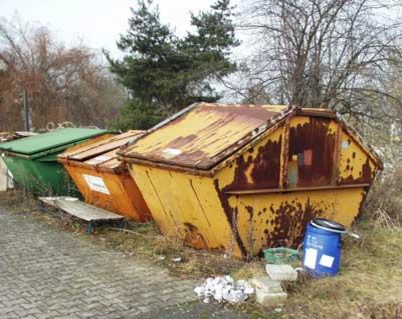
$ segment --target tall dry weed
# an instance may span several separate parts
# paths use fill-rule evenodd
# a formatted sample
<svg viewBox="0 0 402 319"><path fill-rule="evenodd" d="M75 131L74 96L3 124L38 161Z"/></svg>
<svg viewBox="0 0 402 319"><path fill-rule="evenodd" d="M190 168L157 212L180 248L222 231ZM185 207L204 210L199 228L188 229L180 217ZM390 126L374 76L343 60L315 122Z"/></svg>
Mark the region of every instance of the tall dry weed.
<svg viewBox="0 0 402 319"><path fill-rule="evenodd" d="M396 166L398 167L389 168L379 176L373 185L364 204L363 209L362 217L370 220L380 227L389 228L395 228L402 227L402 166Z"/></svg>

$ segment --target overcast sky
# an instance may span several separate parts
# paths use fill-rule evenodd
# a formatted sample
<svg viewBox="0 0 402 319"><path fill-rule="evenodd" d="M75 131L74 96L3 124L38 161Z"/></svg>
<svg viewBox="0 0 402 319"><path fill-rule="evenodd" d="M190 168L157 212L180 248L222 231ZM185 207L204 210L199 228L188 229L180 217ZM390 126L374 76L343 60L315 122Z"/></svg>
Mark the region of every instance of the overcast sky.
<svg viewBox="0 0 402 319"><path fill-rule="evenodd" d="M0 0L0 16L10 20L17 14L25 22L31 21L43 24L51 29L57 35L58 39L68 44L73 44L79 42L80 38L88 46L98 49L104 48L110 51L115 56L119 54L115 44L118 38L120 33L125 33L128 27L128 19L131 13L129 8L136 5L136 0ZM159 4L162 21L169 24L174 27L179 35L183 35L189 28L189 11L197 12L208 9L211 4L215 2L214 0L156 0L153 2ZM239 4L241 0L232 0L232 4Z"/></svg>

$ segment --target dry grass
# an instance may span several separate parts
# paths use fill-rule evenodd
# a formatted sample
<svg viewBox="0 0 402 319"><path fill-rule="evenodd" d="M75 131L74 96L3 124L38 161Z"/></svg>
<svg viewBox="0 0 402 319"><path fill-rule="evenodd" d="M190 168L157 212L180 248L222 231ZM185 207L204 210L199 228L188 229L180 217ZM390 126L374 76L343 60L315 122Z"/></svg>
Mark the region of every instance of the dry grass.
<svg viewBox="0 0 402 319"><path fill-rule="evenodd" d="M294 318L398 318L398 314L402 316L402 244L402 233L401 229L384 230L367 224L360 224L358 230L363 236L359 242L355 242L349 239L345 240L341 270L340 274L336 277L320 279L313 279L306 277L287 288L291 295L288 303L287 313Z"/></svg>
<svg viewBox="0 0 402 319"><path fill-rule="evenodd" d="M363 208L362 219L371 220L378 226L384 228L398 228L402 227L402 165L385 171L376 180L371 189Z"/></svg>
<svg viewBox="0 0 402 319"><path fill-rule="evenodd" d="M99 228L96 237L100 241L131 256L136 256L142 258L147 258L169 270L171 275L178 276L182 278L202 278L208 276L212 276L233 273L248 264L241 261L219 253L201 250L197 251L184 245L182 241L176 239L163 236L160 234L155 224L151 222L147 224L128 223L126 231L122 231L114 228L102 227Z"/></svg>
<svg viewBox="0 0 402 319"><path fill-rule="evenodd" d="M38 203L36 199L29 193L23 191L17 190L10 190L6 192L0 192L0 203L1 207L7 207L7 209L13 212L20 213L27 213L38 208Z"/></svg>
<svg viewBox="0 0 402 319"><path fill-rule="evenodd" d="M341 270L338 276L318 279L314 279L304 274L300 274L298 282L286 284L285 288L289 296L285 309L264 309L254 302L235 307L239 310L245 312L254 319L260 318L273 319L311 319L315 318L348 319L362 318L366 319L402 319L402 229L385 229L365 223L359 223L354 231L362 235L362 239L357 242L346 237L344 243ZM247 276L247 271L244 275L240 270L241 276Z"/></svg>

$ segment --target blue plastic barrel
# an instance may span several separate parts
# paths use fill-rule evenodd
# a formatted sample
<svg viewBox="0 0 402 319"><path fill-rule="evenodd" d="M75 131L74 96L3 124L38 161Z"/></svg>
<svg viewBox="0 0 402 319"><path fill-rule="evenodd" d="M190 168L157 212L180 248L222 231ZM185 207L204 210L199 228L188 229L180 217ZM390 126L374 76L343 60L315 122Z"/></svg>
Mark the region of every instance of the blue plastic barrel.
<svg viewBox="0 0 402 319"><path fill-rule="evenodd" d="M303 248L303 256L302 263L303 267L312 277L336 276L339 271L341 254L341 235L346 232L344 225L328 220L319 218L311 221L307 227L304 239Z"/></svg>

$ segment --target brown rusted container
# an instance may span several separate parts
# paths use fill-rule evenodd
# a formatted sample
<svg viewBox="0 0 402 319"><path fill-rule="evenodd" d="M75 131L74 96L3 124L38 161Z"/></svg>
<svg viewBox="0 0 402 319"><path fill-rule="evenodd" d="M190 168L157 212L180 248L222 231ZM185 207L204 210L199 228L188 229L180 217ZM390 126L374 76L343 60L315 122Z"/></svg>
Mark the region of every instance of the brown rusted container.
<svg viewBox="0 0 402 319"><path fill-rule="evenodd" d="M118 160L116 153L121 146L134 140L143 134L143 131L129 131L125 133L106 138L103 137L89 141L82 145L74 146L58 156L58 161L63 164L65 168L76 184L87 203L116 213L139 222L148 221L151 217L149 210L136 184L130 175L124 164Z"/></svg>
<svg viewBox="0 0 402 319"><path fill-rule="evenodd" d="M316 217L325 217L350 226L358 214L362 203L378 170L382 168L381 160L356 132L334 113L328 110L266 105L225 105L202 103L191 106L147 132L132 144L119 152L125 162L129 163L129 169L163 234L178 237L197 248L205 248L229 252L237 256L257 255L267 248L281 246L297 248L301 243L307 222Z"/></svg>

